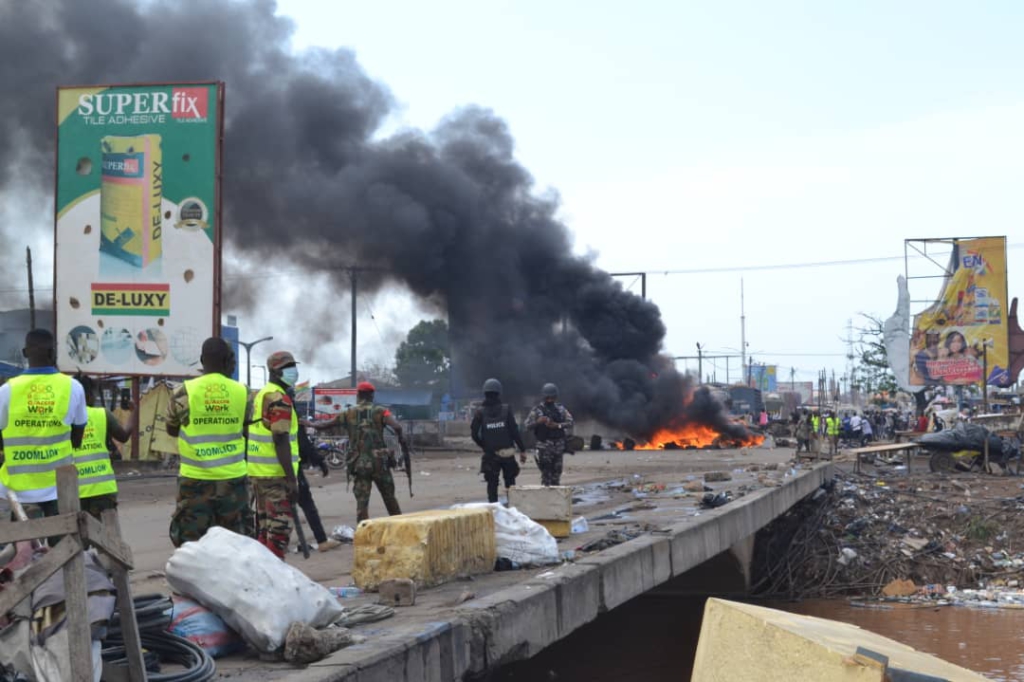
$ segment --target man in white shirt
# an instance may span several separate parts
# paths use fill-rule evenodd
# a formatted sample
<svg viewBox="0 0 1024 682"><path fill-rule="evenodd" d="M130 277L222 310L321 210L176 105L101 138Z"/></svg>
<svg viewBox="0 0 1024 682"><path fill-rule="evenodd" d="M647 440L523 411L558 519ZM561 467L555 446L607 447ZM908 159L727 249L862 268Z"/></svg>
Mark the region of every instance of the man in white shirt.
<svg viewBox="0 0 1024 682"><path fill-rule="evenodd" d="M29 368L0 387L0 426L5 460L0 467L0 495L7 497L9 491L14 491L30 517L57 515L56 467L73 464L73 449L79 447L88 421L84 391L79 382L59 372L55 365L56 359L55 343L52 333L44 329L34 329L27 334L23 354L28 361Z"/></svg>

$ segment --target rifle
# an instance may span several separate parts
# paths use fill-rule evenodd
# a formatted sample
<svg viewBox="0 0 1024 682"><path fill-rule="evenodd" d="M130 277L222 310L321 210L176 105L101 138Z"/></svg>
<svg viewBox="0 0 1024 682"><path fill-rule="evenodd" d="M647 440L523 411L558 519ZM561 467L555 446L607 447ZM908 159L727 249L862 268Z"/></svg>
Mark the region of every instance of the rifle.
<svg viewBox="0 0 1024 682"><path fill-rule="evenodd" d="M410 449L407 443L403 441L400 443L402 452L404 465L407 476L410 498L414 497L412 486L411 459L411 454Z"/></svg>
<svg viewBox="0 0 1024 682"><path fill-rule="evenodd" d="M296 490L296 499L292 501L291 508L291 515L295 526L299 547L303 554L304 559L308 559L310 555L309 547L305 537L304 531L300 522L298 514L297 489Z"/></svg>

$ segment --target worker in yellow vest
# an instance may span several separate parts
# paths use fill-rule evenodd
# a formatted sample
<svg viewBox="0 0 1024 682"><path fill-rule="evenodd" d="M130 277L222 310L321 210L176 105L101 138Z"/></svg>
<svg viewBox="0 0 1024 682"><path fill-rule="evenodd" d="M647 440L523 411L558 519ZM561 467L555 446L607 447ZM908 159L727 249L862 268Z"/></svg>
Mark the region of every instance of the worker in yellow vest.
<svg viewBox="0 0 1024 682"><path fill-rule="evenodd" d="M283 560L288 545L294 506L297 501L299 460L298 419L287 391L288 387L294 387L298 379L297 361L289 351L278 351L267 357L268 383L258 392L253 403L253 421L249 430L247 455L248 463L247 470L255 492L257 519L257 540Z"/></svg>
<svg viewBox="0 0 1024 682"><path fill-rule="evenodd" d="M30 517L51 516L58 514L56 482L56 468L73 464L73 449L80 446L88 419L83 388L78 381L60 373L56 366L56 352L53 334L46 329L35 329L26 334L23 354L28 362L29 368L0 387L0 430L2 434L4 462L0 467L0 493L7 497L7 491L13 491Z"/></svg>
<svg viewBox="0 0 1024 682"><path fill-rule="evenodd" d="M203 342L201 354L202 376L185 381L174 393L166 415L166 428L169 435L177 438L180 460L176 508L170 524L170 539L175 546L201 538L211 526L220 526L239 534L249 534L249 495L245 456L245 427L249 413L248 389L242 384L230 378L235 365L235 354L224 338L212 337Z"/></svg>
<svg viewBox="0 0 1024 682"><path fill-rule="evenodd" d="M813 451L816 455L820 454L821 448L821 419L819 413L813 413L811 417L811 442Z"/></svg>
<svg viewBox="0 0 1024 682"><path fill-rule="evenodd" d="M111 439L121 443L128 442L135 427L134 423L127 428L121 425L112 412L101 405L95 406L97 396L92 378L80 375L77 380L83 386L87 408L88 420L81 446L74 451L74 461L78 471L81 508L100 520L103 511L117 508L117 483L110 457Z"/></svg>
<svg viewBox="0 0 1024 682"><path fill-rule="evenodd" d="M833 412L828 412L826 418L826 434L828 438L829 446L829 455L832 456L838 453L838 442L840 430L840 420Z"/></svg>

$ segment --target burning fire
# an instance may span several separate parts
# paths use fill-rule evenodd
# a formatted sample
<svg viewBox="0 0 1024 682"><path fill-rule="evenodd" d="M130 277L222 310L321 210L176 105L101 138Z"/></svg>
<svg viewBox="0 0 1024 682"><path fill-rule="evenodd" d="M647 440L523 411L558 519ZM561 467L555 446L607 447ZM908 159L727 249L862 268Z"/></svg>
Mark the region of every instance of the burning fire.
<svg viewBox="0 0 1024 682"><path fill-rule="evenodd" d="M690 423L677 428L668 428L657 431L647 443L636 443L633 449L641 450L705 448L710 447L744 447L758 445L764 441L764 436L751 433L745 438L735 439L720 433L708 425ZM626 449L622 443L618 443L617 448Z"/></svg>

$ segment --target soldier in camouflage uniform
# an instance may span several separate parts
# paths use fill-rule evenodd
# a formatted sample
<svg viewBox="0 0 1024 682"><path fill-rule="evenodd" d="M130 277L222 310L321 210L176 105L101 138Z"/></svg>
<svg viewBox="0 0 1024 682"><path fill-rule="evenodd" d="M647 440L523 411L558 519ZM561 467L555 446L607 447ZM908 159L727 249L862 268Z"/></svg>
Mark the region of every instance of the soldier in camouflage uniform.
<svg viewBox="0 0 1024 682"><path fill-rule="evenodd" d="M571 414L561 403L557 402L558 390L556 384L548 383L542 387L543 401L531 410L525 422L525 428L532 430L536 438L537 463L541 472L542 486L559 486L563 465L563 458L566 448L567 439L571 436L574 422Z"/></svg>
<svg viewBox="0 0 1024 682"><path fill-rule="evenodd" d="M238 449L220 465L197 452L195 458L181 458L181 467L185 473L179 472L177 502L169 528L170 539L176 547L188 541L199 540L211 526L220 526L240 534L252 534L246 522L251 519L249 512L249 489L245 465L243 432L250 408L247 400L234 401L227 412L217 410L216 414L192 414L190 397L196 397L196 406L202 406L201 394L207 390L207 385L189 380L175 391L166 413L166 428L168 435L178 439L180 453L189 448L189 435L182 430L193 431L191 441L202 441L203 435L194 432L202 427L195 423L197 418L209 422L230 420L233 424L230 443L214 444ZM209 379L232 390L234 394L247 394L245 387L230 379L235 363L234 351L222 338L212 337L203 342L201 358L203 379ZM196 389L197 396L189 396L189 385Z"/></svg>
<svg viewBox="0 0 1024 682"><path fill-rule="evenodd" d="M348 433L347 474L353 480L353 490L357 505L357 523L369 518L369 503L372 487L375 483L390 516L402 513L395 494L395 485L391 470L395 465L394 457L387 448L383 435L384 426L388 426L395 432L404 453L408 450L401 426L386 407L374 404L375 388L372 383L363 381L357 387L357 405L341 412L332 419L308 424L315 429L321 430L341 425Z"/></svg>

